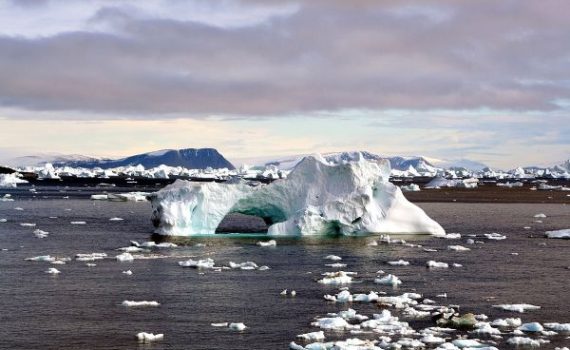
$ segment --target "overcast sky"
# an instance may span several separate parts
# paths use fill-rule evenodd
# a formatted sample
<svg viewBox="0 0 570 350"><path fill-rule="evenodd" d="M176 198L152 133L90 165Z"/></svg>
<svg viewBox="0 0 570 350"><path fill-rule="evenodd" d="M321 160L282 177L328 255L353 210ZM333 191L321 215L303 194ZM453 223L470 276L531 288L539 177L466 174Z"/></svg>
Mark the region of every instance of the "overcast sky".
<svg viewBox="0 0 570 350"><path fill-rule="evenodd" d="M447 0L427 1L338 0L272 1L250 0L134 0L0 0L0 160L26 153L53 152L108 156L119 156L165 148L215 147L230 159L361 149L385 155L423 155L441 158L467 158L504 168L520 165L552 165L570 157L570 2L566 0L483 0L471 1Z"/></svg>

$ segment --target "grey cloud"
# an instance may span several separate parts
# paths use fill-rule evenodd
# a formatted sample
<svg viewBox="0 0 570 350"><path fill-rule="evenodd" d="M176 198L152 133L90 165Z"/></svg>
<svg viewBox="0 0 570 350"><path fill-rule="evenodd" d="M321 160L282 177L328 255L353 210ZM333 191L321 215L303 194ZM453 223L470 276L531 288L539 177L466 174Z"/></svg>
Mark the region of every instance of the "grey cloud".
<svg viewBox="0 0 570 350"><path fill-rule="evenodd" d="M439 1L405 1L396 3L385 1L335 1L308 0L301 2L298 11L288 16L279 16L256 26L225 29L195 22L141 18L122 8L102 7L91 20L91 25L103 24L111 28L105 32L72 32L50 37L30 38L0 37L0 106L35 110L76 111L94 112L106 118L125 113L153 119L158 115L201 116L214 114L231 115L277 115L352 108L379 109L474 109L484 107L495 109L549 111L559 108L551 101L569 96L570 62L570 24L567 20L570 4L563 0L497 2L489 0L475 2ZM540 81L544 84L521 84L521 81ZM242 1L252 6L262 2Z"/></svg>

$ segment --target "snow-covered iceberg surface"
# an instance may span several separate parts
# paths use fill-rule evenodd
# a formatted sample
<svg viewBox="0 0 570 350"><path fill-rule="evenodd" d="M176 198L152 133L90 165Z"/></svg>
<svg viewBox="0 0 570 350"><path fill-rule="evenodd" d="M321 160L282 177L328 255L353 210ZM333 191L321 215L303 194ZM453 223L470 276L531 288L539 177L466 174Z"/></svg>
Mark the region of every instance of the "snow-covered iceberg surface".
<svg viewBox="0 0 570 350"><path fill-rule="evenodd" d="M406 199L399 188L389 182L390 166L387 160L369 161L358 154L353 160L330 163L319 155L304 158L293 170L286 179L278 180L264 186L253 186L243 181L235 183L195 183L179 180L150 196L153 210L152 218L157 234L187 236L201 234L214 234L218 225L228 213L240 213L261 217L269 226L268 235L323 235L328 234L359 235L371 233L420 233L441 235L445 233L442 227L426 215L424 211Z"/></svg>

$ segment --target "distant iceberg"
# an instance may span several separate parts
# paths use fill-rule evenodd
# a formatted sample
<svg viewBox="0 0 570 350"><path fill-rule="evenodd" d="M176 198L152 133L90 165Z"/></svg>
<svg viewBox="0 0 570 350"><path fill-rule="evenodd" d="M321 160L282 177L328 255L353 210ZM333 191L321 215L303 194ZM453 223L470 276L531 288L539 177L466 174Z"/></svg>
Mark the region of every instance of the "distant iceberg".
<svg viewBox="0 0 570 350"><path fill-rule="evenodd" d="M11 174L0 174L0 188L16 188L18 184L24 184L29 182L25 180L24 180L19 177L17 173L13 173Z"/></svg>
<svg viewBox="0 0 570 350"><path fill-rule="evenodd" d="M286 179L278 180L263 186L252 186L244 181L233 183L196 183L179 180L150 196L153 210L152 219L158 234L166 235L187 236L202 234L214 234L220 222L228 213L239 213L261 217L269 226L268 234L273 236L296 235L362 235L372 233L398 233L444 235L444 230L439 224L427 216L424 211L406 199L399 188L388 181L391 171L389 162L385 160L367 160L358 153L351 159L330 162L318 155L306 157L297 165Z"/></svg>

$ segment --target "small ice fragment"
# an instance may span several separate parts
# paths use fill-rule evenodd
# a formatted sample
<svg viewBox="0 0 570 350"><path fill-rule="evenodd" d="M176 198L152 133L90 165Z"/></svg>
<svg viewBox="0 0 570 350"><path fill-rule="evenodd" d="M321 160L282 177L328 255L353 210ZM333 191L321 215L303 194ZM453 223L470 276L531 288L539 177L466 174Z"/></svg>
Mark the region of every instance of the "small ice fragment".
<svg viewBox="0 0 570 350"><path fill-rule="evenodd" d="M139 332L136 336L139 341L139 342L146 343L163 340L164 336L163 334L156 334L144 332Z"/></svg>
<svg viewBox="0 0 570 350"><path fill-rule="evenodd" d="M91 195L90 199L93 200L106 200L108 199L108 195L106 194L93 194L95 195Z"/></svg>
<svg viewBox="0 0 570 350"><path fill-rule="evenodd" d="M485 346L485 345L476 340L470 339L457 339L452 342L452 343L459 348L463 349L464 348L481 348Z"/></svg>
<svg viewBox="0 0 570 350"><path fill-rule="evenodd" d="M216 327L228 327L228 322L223 322L219 323L211 323L211 326Z"/></svg>
<svg viewBox="0 0 570 350"><path fill-rule="evenodd" d="M546 237L549 238L566 239L570 239L570 229L564 229L560 230L550 231L545 232Z"/></svg>
<svg viewBox="0 0 570 350"><path fill-rule="evenodd" d="M320 280L318 282L322 284L333 285L337 285L348 284L352 283L352 279L351 274L353 274L354 273L349 273L342 271L337 271L339 272L334 272L328 273L325 275L327 276Z"/></svg>
<svg viewBox="0 0 570 350"><path fill-rule="evenodd" d="M83 254L79 253L78 255L77 253L75 259L78 261L92 261L104 259L108 255L105 253L93 253Z"/></svg>
<svg viewBox="0 0 570 350"><path fill-rule="evenodd" d="M532 322L530 323L526 323L521 325L518 329L525 332L542 332L544 329L542 325L540 323L536 322Z"/></svg>
<svg viewBox="0 0 570 350"><path fill-rule="evenodd" d="M342 258L338 256L334 255L329 255L324 258L324 259L334 261L338 261L342 260Z"/></svg>
<svg viewBox="0 0 570 350"><path fill-rule="evenodd" d="M133 274L134 273L130 270L125 270L127 271L122 271L122 274L129 275L129 276Z"/></svg>
<svg viewBox="0 0 570 350"><path fill-rule="evenodd" d="M37 229L33 231L33 234L38 238L44 238L48 237L49 233L49 232L41 230L42 229Z"/></svg>
<svg viewBox="0 0 570 350"><path fill-rule="evenodd" d="M397 286L403 283L402 282L397 276L390 274L381 278L376 278L374 281L375 283L384 285L388 285Z"/></svg>
<svg viewBox="0 0 570 350"><path fill-rule="evenodd" d="M469 251L472 249L459 245L450 245L449 247L448 245L448 250L459 251Z"/></svg>
<svg viewBox="0 0 570 350"><path fill-rule="evenodd" d="M464 267L463 266L463 265L458 263L453 263L452 266L456 268Z"/></svg>
<svg viewBox="0 0 570 350"><path fill-rule="evenodd" d="M347 264L341 263L334 263L330 264L325 264L325 266L333 268L343 268L347 266Z"/></svg>
<svg viewBox="0 0 570 350"><path fill-rule="evenodd" d="M35 261L48 262L52 262L56 260L56 258L49 255L41 255L43 256L38 256L30 258L27 258L24 260L29 261Z"/></svg>
<svg viewBox="0 0 570 350"><path fill-rule="evenodd" d="M121 304L122 306L129 307L156 307L161 306L159 305L161 304L156 301L138 301L124 300Z"/></svg>
<svg viewBox="0 0 570 350"><path fill-rule="evenodd" d="M411 264L407 261L403 260L399 259L401 260L394 261L390 261L386 262L390 265L395 266L407 266Z"/></svg>
<svg viewBox="0 0 570 350"><path fill-rule="evenodd" d="M504 319L498 319L494 320L491 324L491 326L503 328L512 327L512 328L517 327L519 327L522 323L522 322L520 318L506 318Z"/></svg>
<svg viewBox="0 0 570 350"><path fill-rule="evenodd" d="M461 238L461 234L459 233L449 233L442 236L438 236L441 238L446 239L459 239Z"/></svg>
<svg viewBox="0 0 570 350"><path fill-rule="evenodd" d="M92 263L86 263L86 266L89 267L96 267L96 264Z"/></svg>
<svg viewBox="0 0 570 350"><path fill-rule="evenodd" d="M122 221L125 219L118 217L113 217L108 220L110 221Z"/></svg>
<svg viewBox="0 0 570 350"><path fill-rule="evenodd" d="M246 329L248 327L243 323L230 323L228 326L229 329L236 331L242 331Z"/></svg>
<svg viewBox="0 0 570 350"><path fill-rule="evenodd" d="M428 268L448 268L449 266L447 263L443 262L439 262L431 260L429 262L428 260L427 264L426 264Z"/></svg>
<svg viewBox="0 0 570 350"><path fill-rule="evenodd" d="M570 333L570 323L545 323L544 326L549 329L559 332Z"/></svg>
<svg viewBox="0 0 570 350"><path fill-rule="evenodd" d="M543 342L540 341L542 340L529 338L527 337L522 337L518 336L516 337L508 338L507 343L511 345L520 346L537 347L541 346Z"/></svg>
<svg viewBox="0 0 570 350"><path fill-rule="evenodd" d="M52 267L50 268L46 271L45 272L49 274L57 274L62 273L57 269Z"/></svg>
<svg viewBox="0 0 570 350"><path fill-rule="evenodd" d="M133 255L127 252L121 254L116 256L115 258L120 262L132 262L134 259Z"/></svg>
<svg viewBox="0 0 570 350"><path fill-rule="evenodd" d="M285 289L284 290L280 292L280 295L284 296L287 295L288 291L289 290Z"/></svg>
<svg viewBox="0 0 570 350"><path fill-rule="evenodd" d="M497 305L493 305L494 308L497 308L508 311L523 313L526 311L538 310L542 307L538 306L537 306L529 304L501 304Z"/></svg>
<svg viewBox="0 0 570 350"><path fill-rule="evenodd" d="M314 342L319 341L323 341L325 338L324 332L322 331L317 331L319 332L314 332L297 335L297 337L302 339L306 341L310 341Z"/></svg>
<svg viewBox="0 0 570 350"><path fill-rule="evenodd" d="M0 223L6 223L7 221L8 220L4 218L0 218Z"/></svg>
<svg viewBox="0 0 570 350"><path fill-rule="evenodd" d="M498 233L491 233L489 234L484 234L485 237L490 240L503 240L507 238L505 235L502 235Z"/></svg>
<svg viewBox="0 0 570 350"><path fill-rule="evenodd" d="M84 221L71 221L70 223L73 225L84 225L87 223Z"/></svg>
<svg viewBox="0 0 570 350"><path fill-rule="evenodd" d="M257 242L257 245L263 247L275 247L277 244L278 243L274 240L270 240L268 241L261 241Z"/></svg>
<svg viewBox="0 0 570 350"><path fill-rule="evenodd" d="M544 213L541 213L534 215L534 218L545 218L547 217Z"/></svg>
<svg viewBox="0 0 570 350"><path fill-rule="evenodd" d="M215 264L214 260L210 258L206 258L208 259L194 260L190 259L186 261L180 261L178 264L183 267L188 267L200 269L210 269L214 268L214 264Z"/></svg>
<svg viewBox="0 0 570 350"><path fill-rule="evenodd" d="M20 226L25 227L35 227L36 225L36 223L20 223Z"/></svg>
<svg viewBox="0 0 570 350"><path fill-rule="evenodd" d="M425 344L435 344L435 345L444 343L447 341L443 338L434 336L433 334L429 334L420 339L421 342Z"/></svg>
<svg viewBox="0 0 570 350"><path fill-rule="evenodd" d="M297 292L294 290L293 289L290 293L291 296L294 297L296 296Z"/></svg>

